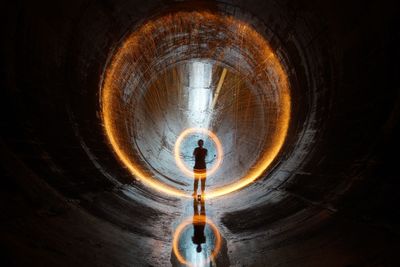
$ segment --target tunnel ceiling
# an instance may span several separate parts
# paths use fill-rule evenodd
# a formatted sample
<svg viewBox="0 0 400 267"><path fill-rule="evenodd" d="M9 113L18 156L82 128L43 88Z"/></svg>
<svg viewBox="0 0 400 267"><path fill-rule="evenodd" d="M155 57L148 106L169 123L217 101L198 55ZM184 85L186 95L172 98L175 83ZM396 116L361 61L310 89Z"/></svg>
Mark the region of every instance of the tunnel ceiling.
<svg viewBox="0 0 400 267"><path fill-rule="evenodd" d="M208 178L208 186L215 196L207 202L207 213L223 236L217 266L395 266L400 264L396 254L399 248L398 177L397 173L399 141L398 39L396 8L393 2L302 1L68 1L28 3L7 3L3 12L1 77L3 108L1 147L3 181L2 192L2 249L5 253L4 263L13 266L169 266L179 266L179 262L173 261L172 234L192 208L185 196L190 194L192 180L175 164L176 141L184 130L199 125L212 131L221 143L224 157L217 171ZM207 134L192 133L186 136L177 152L190 169L192 144L201 136L217 159L217 143ZM235 184L240 186L225 195L222 190ZM199 102L207 104L207 108L196 106Z"/></svg>

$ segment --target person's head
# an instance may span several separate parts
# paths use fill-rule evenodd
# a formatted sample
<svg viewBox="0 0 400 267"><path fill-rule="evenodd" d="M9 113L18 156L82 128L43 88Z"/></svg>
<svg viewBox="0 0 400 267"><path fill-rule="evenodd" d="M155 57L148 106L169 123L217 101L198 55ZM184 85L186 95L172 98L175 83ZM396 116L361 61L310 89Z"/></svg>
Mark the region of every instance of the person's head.
<svg viewBox="0 0 400 267"><path fill-rule="evenodd" d="M204 142L201 138L199 141L198 139L198 145L199 147L203 147Z"/></svg>
<svg viewBox="0 0 400 267"><path fill-rule="evenodd" d="M200 244L197 244L196 250L198 254L199 253L202 251L202 248Z"/></svg>

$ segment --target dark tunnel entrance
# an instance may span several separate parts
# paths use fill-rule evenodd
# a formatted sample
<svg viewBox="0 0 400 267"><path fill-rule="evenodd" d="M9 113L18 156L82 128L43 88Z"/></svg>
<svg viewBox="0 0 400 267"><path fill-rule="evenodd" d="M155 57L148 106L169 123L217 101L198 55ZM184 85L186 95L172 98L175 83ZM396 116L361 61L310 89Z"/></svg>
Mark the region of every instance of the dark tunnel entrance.
<svg viewBox="0 0 400 267"><path fill-rule="evenodd" d="M2 115L1 155L2 187L1 263L6 266L350 266L397 266L399 245L398 178L397 172L399 144L399 92L397 84L399 54L397 46L399 40L398 19L394 2L301 1L127 1L50 1L7 3L3 12L1 56ZM198 139L204 139L204 147L208 149L206 190L203 197L191 196L193 189L193 150Z"/></svg>

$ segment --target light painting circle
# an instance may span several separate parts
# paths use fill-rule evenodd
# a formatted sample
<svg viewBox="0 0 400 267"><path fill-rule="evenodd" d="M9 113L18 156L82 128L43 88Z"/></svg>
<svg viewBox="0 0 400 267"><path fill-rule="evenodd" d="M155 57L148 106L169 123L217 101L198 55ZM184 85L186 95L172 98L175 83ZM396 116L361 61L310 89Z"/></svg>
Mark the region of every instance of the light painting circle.
<svg viewBox="0 0 400 267"><path fill-rule="evenodd" d="M179 239L184 229L190 225L190 224L203 223L210 226L216 238L215 246L210 256L206 258L205 263L207 263L216 258L220 250L221 246L221 237L219 233L218 229L214 223L204 215L196 215L192 218L188 218L181 223L176 229L173 236L173 251L175 255L179 262L185 265L190 266L194 266L192 263L187 261L182 255L179 251Z"/></svg>
<svg viewBox="0 0 400 267"><path fill-rule="evenodd" d="M181 171L189 177L192 177L194 174L193 170L188 169L186 165L182 160L180 156L180 149L182 141L189 135L196 133L201 133L209 136L215 144L217 152L217 157L216 162L211 169L206 171L207 172L196 173L196 176L202 179L213 174L218 169L222 162L223 150L222 145L216 134L209 130L204 128L188 128L181 133L177 139L175 143L174 150L175 160L177 165Z"/></svg>
<svg viewBox="0 0 400 267"><path fill-rule="evenodd" d="M263 175L279 153L285 141L289 126L291 107L290 91L288 77L279 57L264 38L248 24L231 16L204 10L205 11L180 11L161 16L146 22L125 38L121 45L114 51L104 72L100 96L101 116L105 134L112 149L123 166L127 168L134 178L140 181L146 186L158 191L172 196L191 198L191 193L185 190L166 183L156 178L133 154L129 143L122 131L125 126L124 122L119 120L124 111L120 107L125 100L123 91L129 78L135 75L134 68L132 73L126 71L127 64L139 64L135 61L135 56L142 56L144 51L157 58L159 51L146 44L145 40L154 34L158 34L160 27L172 25L196 22L199 25L212 24L221 26L226 25L223 29L228 29L238 35L243 36L248 44L255 45L259 48L254 51L259 66L265 66L264 75L273 81L277 96L279 97L274 131L270 135L270 145L259 156L256 163L248 170L246 174L233 182L214 189L209 189L204 197L208 199L222 196L244 188ZM222 161L222 151L219 155ZM189 175L186 168L185 173Z"/></svg>

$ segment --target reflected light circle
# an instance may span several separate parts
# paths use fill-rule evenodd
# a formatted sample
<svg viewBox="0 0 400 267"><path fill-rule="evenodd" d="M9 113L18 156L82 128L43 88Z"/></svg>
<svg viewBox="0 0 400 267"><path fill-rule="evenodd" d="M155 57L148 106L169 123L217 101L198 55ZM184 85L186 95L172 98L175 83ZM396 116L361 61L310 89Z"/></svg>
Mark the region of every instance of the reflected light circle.
<svg viewBox="0 0 400 267"><path fill-rule="evenodd" d="M183 221L176 229L173 236L173 251L175 255L179 262L185 265L190 266L196 266L189 262L185 259L179 251L179 239L183 231L186 227L194 222L197 223L203 222L210 226L216 238L215 246L210 256L206 258L205 263L207 263L215 259L219 252L221 247L221 237L218 229L214 223L204 215L196 215L192 218L190 217Z"/></svg>
<svg viewBox="0 0 400 267"><path fill-rule="evenodd" d="M202 172L196 172L196 176L202 179L213 174L218 169L222 162L223 149L220 141L216 134L209 130L204 128L188 128L181 133L177 139L174 146L174 150L175 160L177 165L181 171L189 177L191 177L194 175L194 171L187 168L186 164L182 160L180 156L180 148L181 144L185 137L191 134L196 133L200 133L208 135L212 140L216 146L217 153L217 157L216 162L213 167L209 170Z"/></svg>

